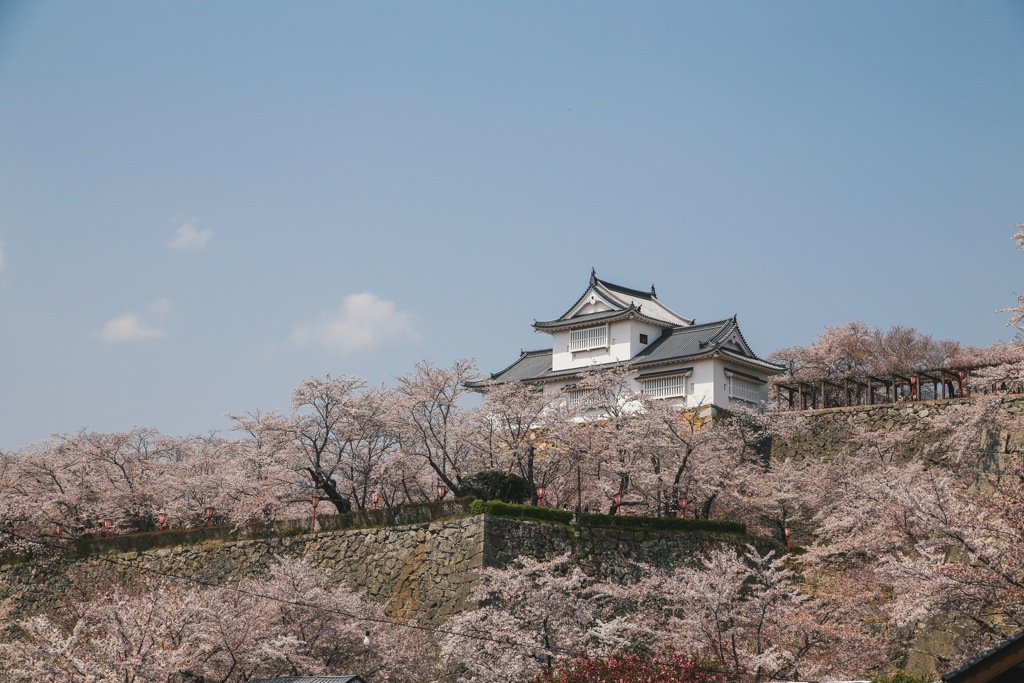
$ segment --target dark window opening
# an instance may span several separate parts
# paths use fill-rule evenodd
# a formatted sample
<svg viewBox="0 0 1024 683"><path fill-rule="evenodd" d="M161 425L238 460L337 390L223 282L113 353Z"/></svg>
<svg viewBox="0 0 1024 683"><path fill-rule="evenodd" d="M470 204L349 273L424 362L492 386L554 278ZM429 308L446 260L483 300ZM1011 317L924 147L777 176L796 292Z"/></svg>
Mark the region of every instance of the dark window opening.
<svg viewBox="0 0 1024 683"><path fill-rule="evenodd" d="M641 344L647 344L648 342L648 335L646 334L641 334L640 333L639 338Z"/></svg>

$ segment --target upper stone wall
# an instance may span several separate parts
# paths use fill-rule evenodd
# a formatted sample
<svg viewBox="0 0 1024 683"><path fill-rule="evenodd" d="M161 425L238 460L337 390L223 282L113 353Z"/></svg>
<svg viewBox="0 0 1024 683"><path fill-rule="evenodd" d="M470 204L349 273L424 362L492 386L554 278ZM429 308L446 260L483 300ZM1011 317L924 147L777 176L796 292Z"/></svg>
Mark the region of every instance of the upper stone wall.
<svg viewBox="0 0 1024 683"><path fill-rule="evenodd" d="M911 440L923 444L931 440L928 431L927 418L940 414L950 406L965 403L971 399L951 399L931 401L917 401L882 405L833 408L799 412L806 424L797 434L784 442L774 440L771 447L771 457L776 458L792 458L797 459L834 457L845 448L855 428L864 428L870 431L891 430L895 428L906 428L912 431ZM1019 415L1024 414L1024 396L1011 396L1003 399L1002 403L1011 414ZM1003 436L1003 443L997 445L997 450L1004 451L1015 446L1021 435Z"/></svg>

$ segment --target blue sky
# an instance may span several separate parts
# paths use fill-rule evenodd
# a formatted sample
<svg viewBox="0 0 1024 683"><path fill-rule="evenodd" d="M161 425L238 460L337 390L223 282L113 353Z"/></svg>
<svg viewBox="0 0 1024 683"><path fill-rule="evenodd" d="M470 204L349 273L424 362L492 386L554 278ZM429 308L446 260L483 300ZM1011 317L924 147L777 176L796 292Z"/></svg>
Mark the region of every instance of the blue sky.
<svg viewBox="0 0 1024 683"><path fill-rule="evenodd" d="M125 430L137 424L180 435L228 429L225 413L287 406L292 388L308 375L347 374L386 384L422 358L441 365L472 356L486 372L500 370L525 349L548 346L530 323L559 315L582 293L592 266L603 279L643 289L655 283L663 302L700 322L735 315L758 354L812 341L825 326L859 318L874 326L911 325L934 336L982 345L1013 338L996 308L1012 303L1024 264L1009 238L1024 211L1024 2L736 2L5 2L0 10L0 449L13 450L56 432Z"/></svg>

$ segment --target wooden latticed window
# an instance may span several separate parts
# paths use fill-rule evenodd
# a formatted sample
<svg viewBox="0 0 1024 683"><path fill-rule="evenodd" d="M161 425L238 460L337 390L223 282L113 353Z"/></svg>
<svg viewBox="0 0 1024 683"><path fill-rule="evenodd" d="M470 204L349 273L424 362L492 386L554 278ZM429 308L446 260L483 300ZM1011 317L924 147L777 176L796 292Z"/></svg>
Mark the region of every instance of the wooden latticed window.
<svg viewBox="0 0 1024 683"><path fill-rule="evenodd" d="M736 398L753 403L757 403L760 398L759 384L755 382L735 375L729 375L729 397Z"/></svg>
<svg viewBox="0 0 1024 683"><path fill-rule="evenodd" d="M599 348L606 348L608 345L608 325L599 325L599 326L584 328L571 331L570 344L569 350L573 352L580 351L584 351Z"/></svg>
<svg viewBox="0 0 1024 683"><path fill-rule="evenodd" d="M686 395L686 382L687 378L684 374L675 376L658 378L647 380L643 382L643 393L654 398L662 398L681 397Z"/></svg>

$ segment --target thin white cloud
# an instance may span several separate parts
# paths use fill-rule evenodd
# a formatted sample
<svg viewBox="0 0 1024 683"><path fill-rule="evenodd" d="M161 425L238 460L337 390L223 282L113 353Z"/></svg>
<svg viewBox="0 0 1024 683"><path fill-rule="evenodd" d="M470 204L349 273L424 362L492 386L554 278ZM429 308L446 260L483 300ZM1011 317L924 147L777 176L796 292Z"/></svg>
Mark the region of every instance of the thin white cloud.
<svg viewBox="0 0 1024 683"><path fill-rule="evenodd" d="M149 305L149 313L159 320L163 320L167 318L173 309L173 304L168 298L162 298Z"/></svg>
<svg viewBox="0 0 1024 683"><path fill-rule="evenodd" d="M380 298L369 292L346 296L339 311L322 313L317 320L303 324L296 328L290 337L290 342L300 347L320 346L333 353L344 355L384 345L391 345L420 340L420 336L413 323L411 314L396 309L394 302Z"/></svg>
<svg viewBox="0 0 1024 683"><path fill-rule="evenodd" d="M180 226L176 232L175 237L165 245L169 248L177 250L192 250L196 251L204 249L208 244L212 236L212 229L200 230L191 222L187 222Z"/></svg>
<svg viewBox="0 0 1024 683"><path fill-rule="evenodd" d="M107 322L100 333L101 338L108 342L126 342L141 341L159 338L165 335L163 329L147 326L135 313L127 313Z"/></svg>

